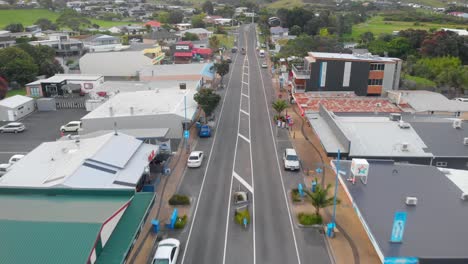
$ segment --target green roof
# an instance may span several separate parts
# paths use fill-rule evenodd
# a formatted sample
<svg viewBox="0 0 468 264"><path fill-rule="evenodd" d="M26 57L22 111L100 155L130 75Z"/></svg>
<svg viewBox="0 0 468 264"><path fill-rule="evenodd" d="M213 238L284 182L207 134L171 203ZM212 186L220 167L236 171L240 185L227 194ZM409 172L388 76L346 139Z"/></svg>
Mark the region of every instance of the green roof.
<svg viewBox="0 0 468 264"><path fill-rule="evenodd" d="M103 249L96 262L98 264L119 264L123 262L131 246L139 228L148 212L151 205L154 200L154 193L136 193L130 205L126 210Z"/></svg>
<svg viewBox="0 0 468 264"><path fill-rule="evenodd" d="M29 264L42 263L52 264L59 263L81 264L86 263L95 243L103 223L130 200L135 193L130 190L119 191L113 190L37 189L0 188L0 263L25 263Z"/></svg>

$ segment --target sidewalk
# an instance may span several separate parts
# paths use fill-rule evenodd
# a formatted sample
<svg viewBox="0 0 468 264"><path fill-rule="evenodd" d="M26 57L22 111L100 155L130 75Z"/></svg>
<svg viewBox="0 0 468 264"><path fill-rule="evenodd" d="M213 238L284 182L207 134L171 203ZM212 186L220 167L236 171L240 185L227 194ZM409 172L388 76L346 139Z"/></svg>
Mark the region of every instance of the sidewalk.
<svg viewBox="0 0 468 264"><path fill-rule="evenodd" d="M380 263L378 256L353 208L351 203L348 199L341 185L339 185L338 192L338 197L341 202L336 209L336 221L339 232L331 239L327 238L333 255L337 264L356 264L360 263L367 264ZM301 116L297 105L291 105L287 110L287 114L293 118L294 124L290 131L290 138L298 154L302 159L302 169L312 171L310 174L305 176L305 182L307 189L310 189L312 180L316 177L321 181L323 175L316 175L315 170L319 164L324 163L329 164L330 160L324 151L318 138L315 134L305 118ZM335 177L334 173L331 169L325 168L325 184L332 184L332 191L335 187ZM322 210L324 223L330 223L333 206ZM282 98L288 100L289 96L287 90L279 91L278 82L274 80L276 94L282 94Z"/></svg>

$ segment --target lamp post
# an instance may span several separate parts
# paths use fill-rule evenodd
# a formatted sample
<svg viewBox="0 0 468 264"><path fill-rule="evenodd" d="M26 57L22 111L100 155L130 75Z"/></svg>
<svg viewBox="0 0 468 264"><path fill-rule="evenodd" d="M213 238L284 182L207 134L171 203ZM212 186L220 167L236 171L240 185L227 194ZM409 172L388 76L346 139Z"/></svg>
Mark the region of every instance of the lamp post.
<svg viewBox="0 0 468 264"><path fill-rule="evenodd" d="M186 97L186 93L184 96L184 143L187 153L189 152L188 141L189 137L189 133L187 127L187 110Z"/></svg>
<svg viewBox="0 0 468 264"><path fill-rule="evenodd" d="M336 226L336 212L337 198L338 184L338 180L340 168L340 151L338 148L337 158L337 162L335 166L336 168L335 188L334 192L333 207L333 211L331 223L328 224L328 227L327 234L330 237L334 236L333 235L333 231Z"/></svg>

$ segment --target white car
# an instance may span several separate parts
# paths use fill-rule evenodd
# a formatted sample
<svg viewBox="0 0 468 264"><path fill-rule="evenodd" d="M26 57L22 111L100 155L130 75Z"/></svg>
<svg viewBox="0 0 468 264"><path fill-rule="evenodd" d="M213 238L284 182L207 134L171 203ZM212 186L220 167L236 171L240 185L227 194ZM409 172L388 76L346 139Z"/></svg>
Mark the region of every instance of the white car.
<svg viewBox="0 0 468 264"><path fill-rule="evenodd" d="M17 162L25 156L26 155L17 154L15 155L13 155L9 160L9 164L13 164Z"/></svg>
<svg viewBox="0 0 468 264"><path fill-rule="evenodd" d="M0 177L1 177L6 174L9 170L12 164L8 164L10 163L6 164L0 164Z"/></svg>
<svg viewBox="0 0 468 264"><path fill-rule="evenodd" d="M268 66L266 62L263 62L261 66L263 68L267 68Z"/></svg>
<svg viewBox="0 0 468 264"><path fill-rule="evenodd" d="M196 168L201 166L204 157L204 153L201 151L192 151L190 155L187 162L187 166L191 168Z"/></svg>
<svg viewBox="0 0 468 264"><path fill-rule="evenodd" d="M176 264L180 249L180 241L176 239L170 238L169 239L165 239L159 242L158 247L154 256L152 264Z"/></svg>
<svg viewBox="0 0 468 264"><path fill-rule="evenodd" d="M15 133L22 132L26 129L25 125L19 122L10 122L12 123L8 123L8 124L1 127L0 128L0 133L10 132Z"/></svg>
<svg viewBox="0 0 468 264"><path fill-rule="evenodd" d="M71 121L65 125L61 126L60 131L65 132L78 132L81 128L81 121Z"/></svg>
<svg viewBox="0 0 468 264"><path fill-rule="evenodd" d="M295 150L291 148L286 148L283 154L284 168L286 170L299 170L300 168L299 158L298 157Z"/></svg>

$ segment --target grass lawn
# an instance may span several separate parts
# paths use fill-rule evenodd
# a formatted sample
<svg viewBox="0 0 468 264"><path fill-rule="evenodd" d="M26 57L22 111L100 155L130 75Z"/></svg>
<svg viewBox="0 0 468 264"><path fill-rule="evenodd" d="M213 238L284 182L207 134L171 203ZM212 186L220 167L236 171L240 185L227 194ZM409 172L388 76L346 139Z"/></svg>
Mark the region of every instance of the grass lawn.
<svg viewBox="0 0 468 264"><path fill-rule="evenodd" d="M373 33L377 36L383 33L388 33L390 34L394 31L404 30L409 28L416 29L430 30L432 28L439 29L444 27L451 28L466 28L466 25L448 24L426 23L421 22L418 26L414 26L414 22L390 21L384 21L382 16L374 16L367 21L353 26L351 37L356 40L363 33L369 31Z"/></svg>
<svg viewBox="0 0 468 264"><path fill-rule="evenodd" d="M20 88L22 89L9 90L6 95L6 97L10 97L16 95L26 95L26 89L24 88Z"/></svg>
<svg viewBox="0 0 468 264"><path fill-rule="evenodd" d="M0 28L3 28L7 25L11 23L22 23L25 27L32 24L40 18L46 18L54 22L59 16L59 14L45 9L11 9L9 10L0 10ZM98 20L96 19L90 19L92 23L97 24L102 27L110 27L118 25L124 25L130 22L123 21L119 22Z"/></svg>
<svg viewBox="0 0 468 264"><path fill-rule="evenodd" d="M267 5L269 9L270 8L275 9L286 8L290 8L303 6L304 4L302 0L279 0Z"/></svg>
<svg viewBox="0 0 468 264"><path fill-rule="evenodd" d="M234 45L234 36L230 35L218 34L213 34L219 39L220 43L220 46L224 46L228 49L231 49Z"/></svg>
<svg viewBox="0 0 468 264"><path fill-rule="evenodd" d="M421 77L408 75L407 74L403 76L403 79L409 80L414 82L419 85L427 87L436 87L437 85L435 82L425 78Z"/></svg>

